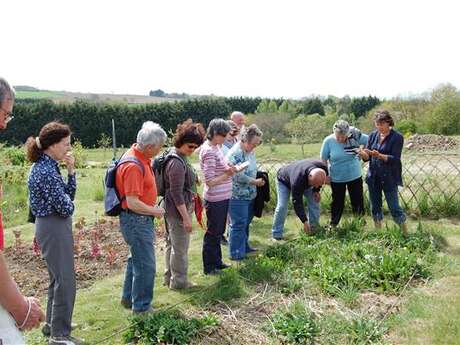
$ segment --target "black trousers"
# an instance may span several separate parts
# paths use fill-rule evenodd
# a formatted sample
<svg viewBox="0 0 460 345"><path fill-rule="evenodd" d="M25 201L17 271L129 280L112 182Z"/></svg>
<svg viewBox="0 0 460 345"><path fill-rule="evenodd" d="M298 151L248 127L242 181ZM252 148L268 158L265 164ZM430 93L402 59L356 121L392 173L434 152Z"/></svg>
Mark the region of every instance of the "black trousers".
<svg viewBox="0 0 460 345"><path fill-rule="evenodd" d="M221 268L222 264L221 239L226 227L228 209L229 205L229 199L221 201L215 202L204 201L207 219L207 230L204 237L203 244L202 253L204 272L208 273L215 269Z"/></svg>
<svg viewBox="0 0 460 345"><path fill-rule="evenodd" d="M350 197L352 209L353 214L359 216L364 215L363 185L362 177L358 177L360 178L347 182L341 183L333 182L331 181L332 196L331 211L331 225L338 225L342 216L344 208L345 200L345 194L347 189Z"/></svg>

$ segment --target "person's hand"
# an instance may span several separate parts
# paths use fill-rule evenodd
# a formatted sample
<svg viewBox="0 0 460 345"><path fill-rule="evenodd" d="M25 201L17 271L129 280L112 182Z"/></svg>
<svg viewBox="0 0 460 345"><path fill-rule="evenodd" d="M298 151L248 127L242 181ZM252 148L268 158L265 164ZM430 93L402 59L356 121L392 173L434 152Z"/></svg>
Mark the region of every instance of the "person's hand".
<svg viewBox="0 0 460 345"><path fill-rule="evenodd" d="M233 176L236 172L237 174L237 168L234 166L229 166L229 168L225 170L225 174L230 177Z"/></svg>
<svg viewBox="0 0 460 345"><path fill-rule="evenodd" d="M378 157L380 155L379 151L375 150L371 150L369 154L374 157Z"/></svg>
<svg viewBox="0 0 460 345"><path fill-rule="evenodd" d="M192 224L192 220L187 215L186 219L183 219L183 224L186 232L191 233L193 231Z"/></svg>
<svg viewBox="0 0 460 345"><path fill-rule="evenodd" d="M163 217L165 213L165 209L163 207L157 206L153 206L154 210L153 209L152 216L159 218Z"/></svg>
<svg viewBox="0 0 460 345"><path fill-rule="evenodd" d="M258 187L261 187L265 185L265 180L262 178L258 178L254 180L254 185Z"/></svg>
<svg viewBox="0 0 460 345"><path fill-rule="evenodd" d="M359 149L357 152L358 155L363 159L367 159L369 158L369 154L366 151L366 149ZM369 151L368 149L367 151Z"/></svg>
<svg viewBox="0 0 460 345"><path fill-rule="evenodd" d="M315 202L319 203L321 199L321 195L320 192L314 192L313 194L313 198Z"/></svg>
<svg viewBox="0 0 460 345"><path fill-rule="evenodd" d="M304 230L305 234L310 235L312 234L309 222L307 220L304 224Z"/></svg>
<svg viewBox="0 0 460 345"><path fill-rule="evenodd" d="M71 152L68 152L64 158L63 159L64 162L67 168L69 176L74 174L75 166L75 158Z"/></svg>
<svg viewBox="0 0 460 345"><path fill-rule="evenodd" d="M17 325L20 326L26 321L21 330L30 330L39 327L41 323L45 320L45 315L41 308L39 300L35 298L31 297L24 297L25 303L25 309L23 308L22 312L15 315L13 315L15 319ZM31 309L27 320L25 320L27 316L28 308L28 303L30 302Z"/></svg>

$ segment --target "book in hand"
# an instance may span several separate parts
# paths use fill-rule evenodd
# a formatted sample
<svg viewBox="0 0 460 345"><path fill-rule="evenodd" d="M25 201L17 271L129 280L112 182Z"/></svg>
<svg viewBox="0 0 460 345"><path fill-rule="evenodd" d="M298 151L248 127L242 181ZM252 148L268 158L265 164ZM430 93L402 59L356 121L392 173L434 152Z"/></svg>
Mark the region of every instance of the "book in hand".
<svg viewBox="0 0 460 345"><path fill-rule="evenodd" d="M248 162L250 161L245 161L245 162L235 165L236 171L239 172L240 172L248 167L250 163Z"/></svg>

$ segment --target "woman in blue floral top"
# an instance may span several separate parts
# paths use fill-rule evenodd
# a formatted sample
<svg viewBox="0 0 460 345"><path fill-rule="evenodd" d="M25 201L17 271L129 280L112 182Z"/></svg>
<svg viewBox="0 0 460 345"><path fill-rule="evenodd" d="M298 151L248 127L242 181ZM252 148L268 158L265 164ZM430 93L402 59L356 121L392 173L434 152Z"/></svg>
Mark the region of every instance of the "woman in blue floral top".
<svg viewBox="0 0 460 345"><path fill-rule="evenodd" d="M244 258L246 254L256 250L249 246L249 226L253 217L253 203L257 193L256 186L262 186L266 182L261 178L256 178L257 172L257 165L255 155L253 150L261 143L262 131L254 124L243 129L241 133L241 141L234 145L230 150L227 155L230 164L236 166L238 170L242 163L249 164L249 165L233 176L232 195L229 206L230 221L229 234L230 238L229 241L230 259L238 261Z"/></svg>
<svg viewBox="0 0 460 345"><path fill-rule="evenodd" d="M41 129L38 137L29 137L26 143L27 157L30 162L34 163L31 169L28 181L30 210L35 219L36 238L47 265L50 279L47 308L46 323L42 331L46 335L51 336L49 344L67 343L80 344L81 341L70 336L72 317L76 293L76 282L74 264L74 247L72 229L72 215L74 211L74 200L76 189L75 166L75 160L71 153L71 131L67 125L56 122L50 122ZM66 184L62 178L59 166L61 160L66 166L68 175Z"/></svg>

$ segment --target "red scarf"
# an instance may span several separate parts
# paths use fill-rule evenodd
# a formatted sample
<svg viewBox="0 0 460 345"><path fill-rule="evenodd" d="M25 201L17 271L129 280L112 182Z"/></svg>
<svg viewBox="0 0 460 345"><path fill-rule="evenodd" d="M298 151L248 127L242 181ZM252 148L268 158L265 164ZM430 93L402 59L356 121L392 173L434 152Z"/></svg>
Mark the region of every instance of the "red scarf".
<svg viewBox="0 0 460 345"><path fill-rule="evenodd" d="M194 198L194 202L195 214L197 221L201 227L203 229L204 229L203 220L203 208L202 201L199 195L195 193Z"/></svg>

